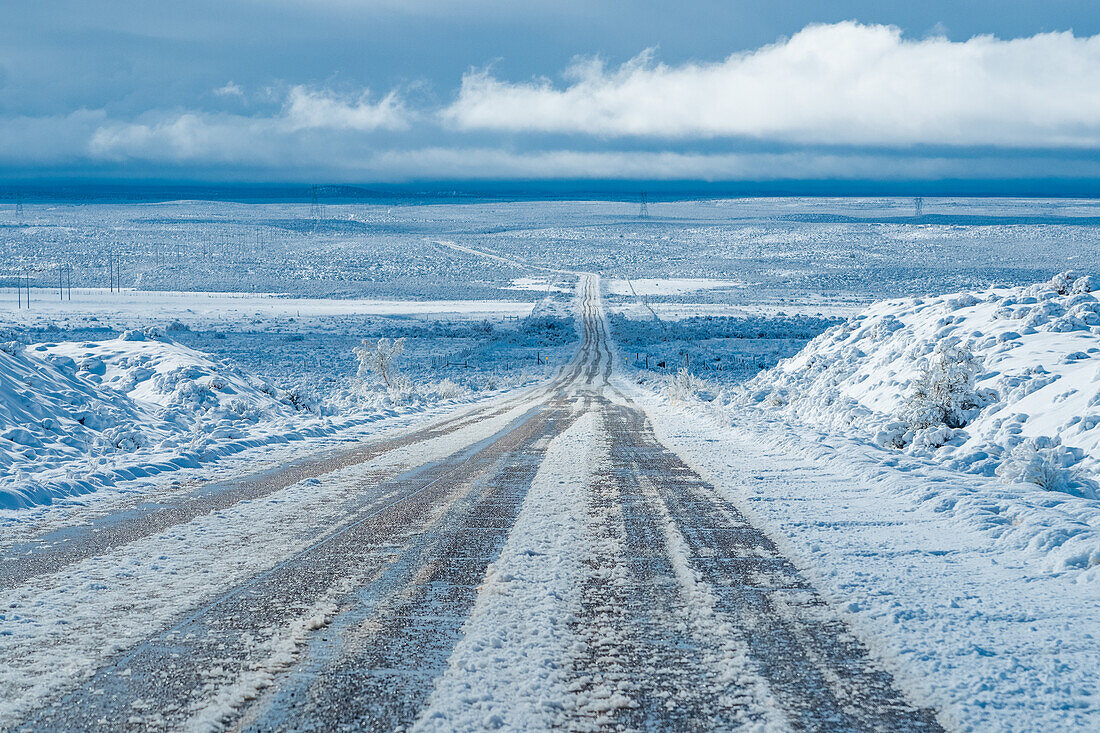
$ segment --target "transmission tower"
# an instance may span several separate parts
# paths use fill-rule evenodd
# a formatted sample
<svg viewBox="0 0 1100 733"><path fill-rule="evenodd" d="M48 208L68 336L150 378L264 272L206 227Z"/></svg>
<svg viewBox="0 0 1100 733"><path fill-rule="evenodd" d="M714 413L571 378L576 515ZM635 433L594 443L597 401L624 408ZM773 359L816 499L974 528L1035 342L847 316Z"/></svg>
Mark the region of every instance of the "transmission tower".
<svg viewBox="0 0 1100 733"><path fill-rule="evenodd" d="M914 198L914 216L918 217L922 216L923 210L923 197L918 196Z"/></svg>
<svg viewBox="0 0 1100 733"><path fill-rule="evenodd" d="M15 215L18 220L22 220L24 209L23 205L21 192L17 192L16 197L17 198L16 202Z"/></svg>
<svg viewBox="0 0 1100 733"><path fill-rule="evenodd" d="M313 186L312 191L310 211L310 218L316 221L322 221L325 217L324 205L320 199L320 190L318 186Z"/></svg>
<svg viewBox="0 0 1100 733"><path fill-rule="evenodd" d="M649 213L647 201L647 193L643 190L640 195L640 201L639 218L649 218Z"/></svg>

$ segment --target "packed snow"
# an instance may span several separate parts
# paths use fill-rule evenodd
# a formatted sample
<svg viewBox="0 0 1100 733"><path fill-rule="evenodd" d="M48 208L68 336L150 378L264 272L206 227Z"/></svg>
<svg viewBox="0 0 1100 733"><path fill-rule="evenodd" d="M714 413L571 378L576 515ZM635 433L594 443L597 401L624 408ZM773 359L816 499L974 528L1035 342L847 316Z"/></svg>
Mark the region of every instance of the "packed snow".
<svg viewBox="0 0 1100 733"><path fill-rule="evenodd" d="M841 435L822 435L781 419L769 420L747 409L705 407L696 402L671 403L665 396L626 385L648 413L658 437L765 530L842 615L917 704L934 706L948 731L1093 730L1100 719L1100 701L1095 683L1097 658L1096 633L1097 566L1052 564L1045 543L1082 533L1094 548L1100 546L1100 517L1081 513L1083 500L1037 491L1025 494L988 479L914 461L891 463L873 445Z"/></svg>

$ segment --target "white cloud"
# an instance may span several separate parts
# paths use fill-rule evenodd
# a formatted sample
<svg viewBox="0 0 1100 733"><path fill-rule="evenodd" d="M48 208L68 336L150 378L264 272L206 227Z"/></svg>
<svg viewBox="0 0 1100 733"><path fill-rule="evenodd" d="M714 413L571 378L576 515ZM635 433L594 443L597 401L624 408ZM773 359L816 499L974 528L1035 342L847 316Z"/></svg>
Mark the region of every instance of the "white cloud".
<svg viewBox="0 0 1100 733"><path fill-rule="evenodd" d="M221 87L214 90L214 94L218 96L227 97L231 96L236 97L243 97L243 91L241 87L231 80Z"/></svg>
<svg viewBox="0 0 1100 733"><path fill-rule="evenodd" d="M649 51L613 70L598 61L579 62L568 70L564 88L545 80L522 83L502 82L487 72L467 73L456 101L442 112L443 119L459 129L677 138L743 137L801 144L899 145L928 144L1034 147L1100 147L1100 36L1077 38L1071 33L1048 33L1009 41L982 35L960 43L937 37L914 40L903 38L897 27L845 23L809 26L787 40L714 63L672 67L654 62Z"/></svg>
<svg viewBox="0 0 1100 733"><path fill-rule="evenodd" d="M356 98L343 98L325 90L311 90L303 86L294 86L288 95L284 114L287 125L293 130L322 128L367 131L378 129L400 129L407 126L407 115L397 93L392 91L376 104L371 104L367 91Z"/></svg>
<svg viewBox="0 0 1100 733"><path fill-rule="evenodd" d="M330 92L295 85L287 94L282 110L276 115L267 117L187 111L180 113L151 113L141 121L106 123L101 125L90 135L87 152L95 159L119 161L138 160L180 162L269 164L293 155L295 146L300 145L299 134L304 131L321 130L333 134L369 133L378 130L402 129L407 126L407 114L397 94L392 92L375 104L371 104L366 92L354 98L344 98Z"/></svg>
<svg viewBox="0 0 1100 733"><path fill-rule="evenodd" d="M88 144L88 152L93 159L112 161L138 160L178 163L190 162L209 163L261 163L272 158L271 136L277 132L277 125L269 118L252 118L236 115L209 115L187 112L155 121L105 124L94 131Z"/></svg>

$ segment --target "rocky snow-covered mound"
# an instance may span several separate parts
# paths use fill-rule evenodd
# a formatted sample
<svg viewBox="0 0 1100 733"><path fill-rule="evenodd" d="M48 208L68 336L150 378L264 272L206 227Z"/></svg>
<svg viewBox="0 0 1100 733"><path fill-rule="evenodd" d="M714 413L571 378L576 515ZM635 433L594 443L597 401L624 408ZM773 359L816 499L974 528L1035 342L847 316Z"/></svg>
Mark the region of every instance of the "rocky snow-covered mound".
<svg viewBox="0 0 1100 733"><path fill-rule="evenodd" d="M766 405L825 430L861 434L884 447L930 456L955 468L1095 499L1100 497L1100 309L1091 279L1065 273L1046 283L1029 287L881 302L856 317L823 333L794 357L749 382L745 400Z"/></svg>

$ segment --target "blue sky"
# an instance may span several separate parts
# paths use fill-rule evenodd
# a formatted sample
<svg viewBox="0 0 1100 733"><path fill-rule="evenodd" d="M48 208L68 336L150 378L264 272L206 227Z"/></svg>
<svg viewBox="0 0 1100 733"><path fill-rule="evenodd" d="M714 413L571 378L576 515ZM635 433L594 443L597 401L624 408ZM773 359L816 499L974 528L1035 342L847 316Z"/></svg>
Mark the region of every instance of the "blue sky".
<svg viewBox="0 0 1100 733"><path fill-rule="evenodd" d="M940 2L648 2L504 2L496 0L193 0L189 2L6 0L0 29L0 176L7 178L159 178L196 180L365 182L428 179L622 178L728 180L1014 178L1100 179L1100 5L1069 0Z"/></svg>

